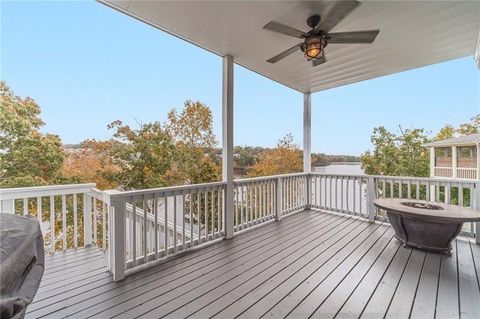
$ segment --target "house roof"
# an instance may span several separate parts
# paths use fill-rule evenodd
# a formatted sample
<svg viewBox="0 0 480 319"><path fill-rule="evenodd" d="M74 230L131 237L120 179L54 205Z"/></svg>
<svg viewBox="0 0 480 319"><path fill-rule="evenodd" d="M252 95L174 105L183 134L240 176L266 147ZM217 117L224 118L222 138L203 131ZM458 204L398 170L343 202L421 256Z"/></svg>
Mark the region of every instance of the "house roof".
<svg viewBox="0 0 480 319"><path fill-rule="evenodd" d="M424 144L423 146L428 147L443 147L461 145L474 145L480 143L480 133L476 133L478 134L472 134L444 140L433 142Z"/></svg>
<svg viewBox="0 0 480 319"><path fill-rule="evenodd" d="M97 0L110 7L221 56L229 54L233 56L236 63L275 81L301 92L314 92L374 78L474 54L479 36L480 24L480 1L375 1L365 0L352 12L330 31L337 32L378 29L380 33L373 44L329 44L325 50L327 62L314 68L301 53L297 52L274 64L265 61L300 42L297 38L262 29L267 22L274 21L307 31L306 19L313 14L324 15L335 2L329 1L154 1Z"/></svg>

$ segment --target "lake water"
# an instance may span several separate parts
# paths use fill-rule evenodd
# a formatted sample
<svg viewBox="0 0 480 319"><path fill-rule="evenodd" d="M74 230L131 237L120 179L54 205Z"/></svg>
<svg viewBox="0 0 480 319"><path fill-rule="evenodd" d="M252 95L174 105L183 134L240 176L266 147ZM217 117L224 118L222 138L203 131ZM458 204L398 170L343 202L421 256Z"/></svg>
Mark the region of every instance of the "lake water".
<svg viewBox="0 0 480 319"><path fill-rule="evenodd" d="M364 172L361 167L361 163L334 163L336 164L332 164L325 166L314 167L314 172L324 174L348 175L360 175L364 174Z"/></svg>

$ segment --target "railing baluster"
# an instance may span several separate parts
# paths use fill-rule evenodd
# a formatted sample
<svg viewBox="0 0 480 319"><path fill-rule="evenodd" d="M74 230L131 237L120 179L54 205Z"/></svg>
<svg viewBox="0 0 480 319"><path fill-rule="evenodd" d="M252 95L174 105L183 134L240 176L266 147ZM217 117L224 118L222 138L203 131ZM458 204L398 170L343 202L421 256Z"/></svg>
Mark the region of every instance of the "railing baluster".
<svg viewBox="0 0 480 319"><path fill-rule="evenodd" d="M66 196L64 193L62 196L62 250L65 251L67 250L67 224L66 205Z"/></svg>
<svg viewBox="0 0 480 319"><path fill-rule="evenodd" d="M174 191L173 196L173 253L176 253L177 251L178 240L177 239L177 195Z"/></svg>
<svg viewBox="0 0 480 319"><path fill-rule="evenodd" d="M105 203L103 203L102 212L102 247L103 251L106 251L107 247L106 241L107 227L106 213L107 211L107 204Z"/></svg>
<svg viewBox="0 0 480 319"><path fill-rule="evenodd" d="M215 201L214 197L215 193L215 189L212 188L212 192L211 190L212 196L212 216L211 221L212 235L212 239L214 238L214 234L215 218ZM241 192L243 193L243 191ZM241 195L243 196L243 194ZM243 201L242 202L243 204Z"/></svg>
<svg viewBox="0 0 480 319"><path fill-rule="evenodd" d="M240 220L241 228L245 227L244 226L244 211L243 213L244 207L244 188L242 184L240 187L240 194L241 198L240 207Z"/></svg>
<svg viewBox="0 0 480 319"><path fill-rule="evenodd" d="M36 199L37 213L37 218L40 224L41 227L42 225L43 220L42 211L42 199L41 197L37 197Z"/></svg>
<svg viewBox="0 0 480 319"><path fill-rule="evenodd" d="M136 219L137 215L136 210L136 202L135 198L131 197L132 207L132 252L133 266L136 266L137 262L136 256L137 244L137 224Z"/></svg>
<svg viewBox="0 0 480 319"><path fill-rule="evenodd" d="M198 228L198 242L200 245L201 241L201 202L201 193L198 189L197 194L197 210Z"/></svg>
<svg viewBox="0 0 480 319"><path fill-rule="evenodd" d="M190 225L190 248L193 247L194 243L194 226L193 228L194 223L193 204L193 195L191 189L189 192L189 207Z"/></svg>
<svg viewBox="0 0 480 319"><path fill-rule="evenodd" d="M73 212L74 232L74 236L73 240L74 248L78 248L78 205L77 200L78 194L74 193L73 196Z"/></svg>
<svg viewBox="0 0 480 319"><path fill-rule="evenodd" d="M28 198L23 198L23 215L27 215L28 213Z"/></svg>
<svg viewBox="0 0 480 319"><path fill-rule="evenodd" d="M168 254L168 239L169 235L168 222L168 197L166 192L164 195L164 255L167 256Z"/></svg>
<svg viewBox="0 0 480 319"><path fill-rule="evenodd" d="M53 254L55 251L55 209L54 196L50 196L50 225L51 245L51 253Z"/></svg>
<svg viewBox="0 0 480 319"><path fill-rule="evenodd" d="M94 243L96 244L98 243L97 240L97 202L96 198L93 198L93 230L94 228L93 239Z"/></svg>
<svg viewBox="0 0 480 319"><path fill-rule="evenodd" d="M147 262L148 248L147 242L148 238L147 227L148 229L148 213L147 204L145 198L145 196L143 196L142 204L143 210L143 252L144 258L143 262L145 263Z"/></svg>
<svg viewBox="0 0 480 319"><path fill-rule="evenodd" d="M159 258L158 254L159 248L159 235L158 218L157 196L158 195L154 194L152 200L152 207L154 218L154 259L158 259Z"/></svg>

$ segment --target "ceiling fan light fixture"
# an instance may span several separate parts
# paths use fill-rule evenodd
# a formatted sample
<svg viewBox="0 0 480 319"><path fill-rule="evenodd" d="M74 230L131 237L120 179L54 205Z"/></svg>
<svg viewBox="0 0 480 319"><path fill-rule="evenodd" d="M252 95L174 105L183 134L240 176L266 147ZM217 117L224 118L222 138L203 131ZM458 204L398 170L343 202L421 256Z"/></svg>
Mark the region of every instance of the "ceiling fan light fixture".
<svg viewBox="0 0 480 319"><path fill-rule="evenodd" d="M308 60L317 59L322 57L324 48L325 48L326 44L325 38L320 36L313 36L306 38L304 43L303 46L303 50L307 59Z"/></svg>

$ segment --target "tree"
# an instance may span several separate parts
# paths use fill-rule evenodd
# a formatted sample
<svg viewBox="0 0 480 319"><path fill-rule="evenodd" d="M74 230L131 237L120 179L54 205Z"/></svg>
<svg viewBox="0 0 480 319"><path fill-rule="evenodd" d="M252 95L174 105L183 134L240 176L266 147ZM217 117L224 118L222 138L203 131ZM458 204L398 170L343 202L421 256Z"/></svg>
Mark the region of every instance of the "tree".
<svg viewBox="0 0 480 319"><path fill-rule="evenodd" d="M61 141L58 136L50 134L42 134L39 130L44 124L40 117L40 107L33 99L16 96L4 82L0 82L0 183L0 187L16 187L44 185L62 182L61 169L64 159Z"/></svg>
<svg viewBox="0 0 480 319"><path fill-rule="evenodd" d="M478 133L480 132L480 114L475 115L477 116L472 117L468 123L461 124L457 131L460 135L466 135Z"/></svg>
<svg viewBox="0 0 480 319"><path fill-rule="evenodd" d="M453 127L453 126L447 124L443 127L440 130L434 138L435 141L439 141L449 139L455 137L455 133L456 131Z"/></svg>
<svg viewBox="0 0 480 319"><path fill-rule="evenodd" d="M401 134L397 136L383 127L378 127L374 129L371 140L374 147L373 152L368 151L362 154L362 167L366 174L375 175L414 176L428 176L429 172L429 157L427 149L422 146L428 139L423 129L401 130Z"/></svg>
<svg viewBox="0 0 480 319"><path fill-rule="evenodd" d="M215 159L214 148L217 144L213 130L213 118L212 113L209 107L198 101L194 102L187 99L182 110L179 115L175 109L171 110L168 114L168 120L165 125L175 144L179 157L175 164L175 170L183 179L182 183L196 184L215 181L219 179L220 175L220 163Z"/></svg>
<svg viewBox="0 0 480 319"><path fill-rule="evenodd" d="M118 186L117 181L113 180L112 176L120 173L120 167L114 163L113 159L110 155L110 151L112 148L115 141L105 141L87 140L81 143L81 148L66 152L66 158L62 170L63 175L79 182L88 183L95 183L97 188L104 190L107 189L112 189Z"/></svg>
<svg viewBox="0 0 480 319"><path fill-rule="evenodd" d="M250 177L265 176L298 172L301 172L303 168L303 161L302 152L297 145L293 144L293 137L291 134L287 134L284 138L280 139L276 148L265 150L260 156L260 160L253 165L248 171L248 176Z"/></svg>
<svg viewBox="0 0 480 319"><path fill-rule="evenodd" d="M115 130L114 135L115 144L113 143L110 151L110 155L114 164L121 169L110 177L119 183L123 188L128 189L155 188L168 186L177 183L181 178L180 173L175 171L174 163L177 155L173 139L164 126L158 122L149 123L140 125L139 129L134 130L120 121L115 121L109 125L109 129Z"/></svg>

